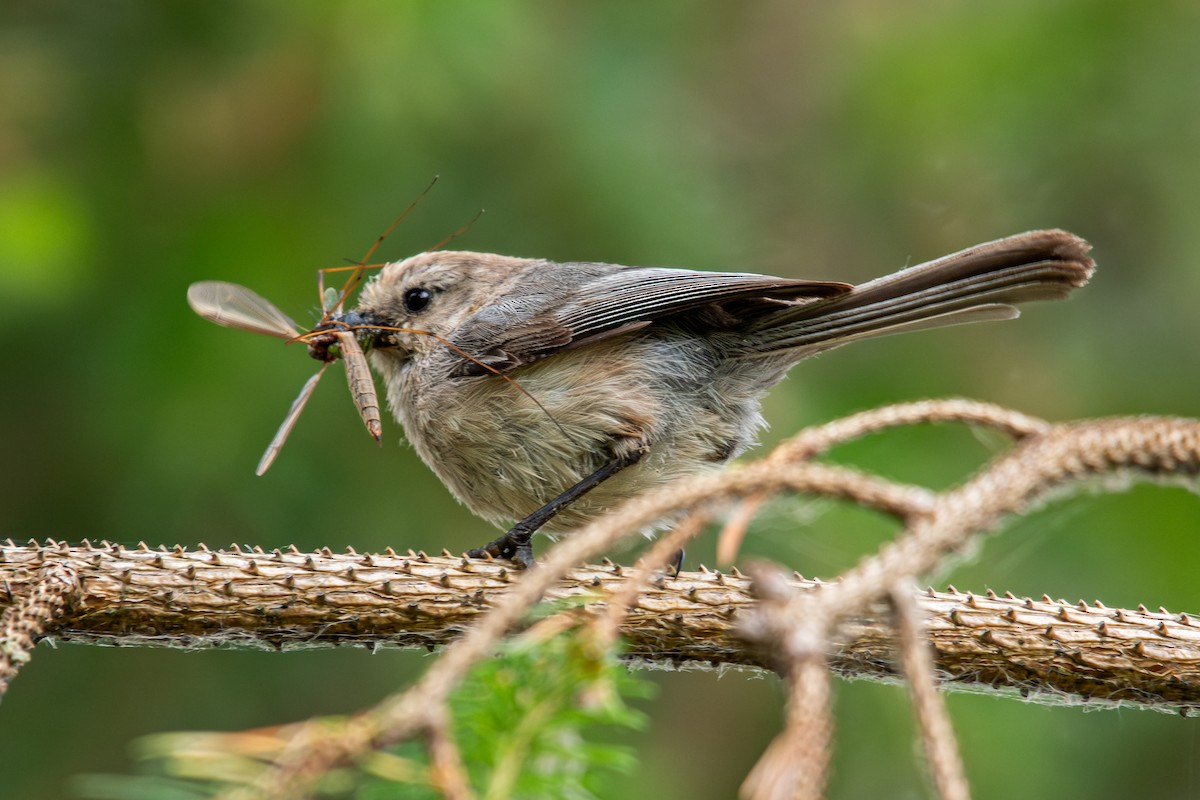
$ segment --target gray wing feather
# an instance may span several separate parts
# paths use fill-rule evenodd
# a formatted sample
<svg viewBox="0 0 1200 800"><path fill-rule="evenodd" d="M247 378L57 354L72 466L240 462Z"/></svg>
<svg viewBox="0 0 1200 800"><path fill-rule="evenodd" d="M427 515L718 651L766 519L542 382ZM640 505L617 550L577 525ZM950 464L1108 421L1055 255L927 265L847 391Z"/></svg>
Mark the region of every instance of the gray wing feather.
<svg viewBox="0 0 1200 800"><path fill-rule="evenodd" d="M851 287L844 283L787 279L745 273L711 273L681 270L646 268L629 268L607 275L584 286L573 296L569 297L554 314L557 320L571 329L574 337L580 338L638 321L651 320L736 299L759 298L790 301L833 297L848 292Z"/></svg>
<svg viewBox="0 0 1200 800"><path fill-rule="evenodd" d="M746 273L714 273L661 268L635 268L612 265L548 263L535 269L554 271L553 275L534 274L517 286L512 297L493 303L468 320L453 336L454 343L496 370L512 369L566 349L583 346L647 326L659 318L711 310L709 317L731 316L740 321L799 302L838 297L852 289L845 283L789 279ZM461 366L459 374L472 375L491 371L469 361ZM521 292L522 287L545 287L547 277L560 289L555 292Z"/></svg>

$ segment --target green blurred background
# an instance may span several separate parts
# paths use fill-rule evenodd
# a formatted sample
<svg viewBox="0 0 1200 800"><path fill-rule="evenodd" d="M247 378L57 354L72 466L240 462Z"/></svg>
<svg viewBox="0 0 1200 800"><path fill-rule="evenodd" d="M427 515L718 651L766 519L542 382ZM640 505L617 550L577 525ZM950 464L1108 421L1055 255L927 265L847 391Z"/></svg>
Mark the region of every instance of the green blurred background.
<svg viewBox="0 0 1200 800"><path fill-rule="evenodd" d="M1069 303L1030 307L1021 321L919 334L847 348L803 365L769 398L770 439L877 403L962 394L1054 419L1131 413L1200 414L1200 5L1180 2L854 2L845 3L637 4L6 2L0 10L0 300L12 315L2 405L0 536L277 546L468 548L494 532L456 505L385 420L385 447L368 441L339 376L328 376L271 473L255 479L254 464L313 364L299 348L215 327L190 313L183 297L190 281L219 278L250 285L306 324L317 307L316 270L357 258L435 174L441 183L380 250L390 260L427 248L485 208L487 212L454 246L524 256L751 271L856 281L998 236L1036 227L1066 226L1094 242L1099 275ZM235 729L360 708L411 678L428 660L413 652L186 653L44 646L0 706L0 792L6 799L67 797L72 774L126 770L126 744L136 736L176 729ZM1200 501L1182 489L1140 487L1125 495L1080 497L1037 512L986 543L978 559L934 581L1199 612ZM1132 709L1094 713L965 695L950 698L976 798L1136 795L1153 775L1155 798L1200 795L1196 722ZM658 674L649 730L629 737L643 764L612 797L728 798L779 724L781 699L776 680L740 674ZM839 683L834 798L924 797L906 698L898 687ZM818 575L836 574L895 531L886 521L829 503L776 503L745 547ZM948 487L1003 444L950 428L875 438L838 451L838 458L902 478ZM691 548L690 563L712 560L712 536Z"/></svg>

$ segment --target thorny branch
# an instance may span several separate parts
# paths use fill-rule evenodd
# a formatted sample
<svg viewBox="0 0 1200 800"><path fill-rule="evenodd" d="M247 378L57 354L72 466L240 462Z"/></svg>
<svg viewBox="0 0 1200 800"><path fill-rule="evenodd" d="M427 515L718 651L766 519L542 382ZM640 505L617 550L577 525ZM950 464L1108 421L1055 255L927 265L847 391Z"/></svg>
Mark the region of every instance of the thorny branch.
<svg viewBox="0 0 1200 800"><path fill-rule="evenodd" d="M336 732L312 730L297 734L255 791L277 797L299 796L325 771L407 738L426 737L446 796L469 797L446 714L446 699L471 665L489 654L530 608L542 600L586 597L597 644L604 646L618 620L634 659L663 664L735 664L773 668L783 676L789 693L787 723L742 787L746 798L819 797L823 791L833 724L829 703L829 672L884 678L905 674L913 684L916 714L940 797L968 796L945 708L931 688L934 672L943 687L1005 689L1059 702L1123 702L1182 711L1200 707L1200 620L1184 615L1006 596L927 592L914 597L901 589L1003 521L1085 480L1109 474L1194 480L1200 469L1200 421L1157 418L1116 419L1056 426L985 404L949 399L881 408L804 431L761 462L687 480L638 498L566 539L528 574L511 573L501 564L443 556L244 550L130 549L112 545L0 545L0 605L7 619L58 564L79 576L70 607L53 623L48 612L40 622L57 638L70 641L197 647L224 644L286 648L337 644L450 646L415 685L354 718ZM783 491L840 497L896 517L906 525L903 534L833 583L806 581L767 566L756 567L754 583L740 574L705 571L670 578L655 571L722 505L744 500L742 520L761 499ZM943 495L808 460L840 442L894 425L951 419L1004 430L1020 442L962 486ZM694 516L633 568L577 566L655 521L685 510Z"/></svg>
<svg viewBox="0 0 1200 800"><path fill-rule="evenodd" d="M775 649L784 666L805 664L810 655L794 647L798 630L805 633L805 646L824 650L840 622L887 594L898 582L929 571L980 535L995 528L1004 517L1024 511L1075 484L1109 474L1147 478L1181 477L1193 483L1200 472L1200 423L1194 420L1144 417L1064 424L1026 438L1017 448L993 462L959 488L939 496L930 509L913 513L905 533L847 572L825 592L794 594L784 606L764 604L747 620L747 634ZM823 794L823 781L816 786L796 775L814 773L823 776L828 759L828 738L821 747L793 747L785 753L780 743L790 740L809 715L827 713L827 701L800 687L790 695L794 705L799 697L799 707L789 713L786 729L761 758L743 788L744 796L757 800L780 797L817 798ZM1091 664L1085 657L1078 662L1084 674ZM783 772L781 760L786 756L790 772ZM1106 626L1100 636L1111 635Z"/></svg>
<svg viewBox="0 0 1200 800"><path fill-rule="evenodd" d="M83 546L50 543L0 546L0 579L19 600L36 584L44 564L73 569L82 588L51 628L57 642L190 649L228 647L287 650L340 646L434 648L454 641L511 591L519 575L498 562L476 562L448 556L283 551L131 548L113 544ZM914 598L925 617L938 669L952 689L1021 691L1046 702L1128 702L1169 710L1200 705L1200 617L1145 609L1125 610L1043 597L1038 599L959 592L952 587L947 592L920 591ZM703 571L650 577L619 625L631 659L666 667L771 667L771 661L741 638L735 623L755 605L750 579L736 569L730 572ZM833 668L846 676L891 679L896 675L891 610L886 602L874 603L847 624L829 656ZM600 619L638 577L635 570L609 563L570 570L546 592L545 601L594 600L585 607ZM789 586L801 591L826 591L833 585L789 575ZM1075 669L1081 660L1095 664L1085 677Z"/></svg>

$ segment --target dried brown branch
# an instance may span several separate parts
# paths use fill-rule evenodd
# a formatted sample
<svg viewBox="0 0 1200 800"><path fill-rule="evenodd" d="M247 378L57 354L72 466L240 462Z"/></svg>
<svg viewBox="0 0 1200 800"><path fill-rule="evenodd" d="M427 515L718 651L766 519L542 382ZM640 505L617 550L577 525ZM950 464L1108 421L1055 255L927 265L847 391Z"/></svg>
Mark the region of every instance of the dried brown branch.
<svg viewBox="0 0 1200 800"><path fill-rule="evenodd" d="M959 398L951 398L896 404L861 412L804 430L777 446L767 458L780 463L811 459L838 445L890 428L917 424L954 422L970 424L999 431L1016 440L1048 432L1052 427L1050 423L997 405Z"/></svg>
<svg viewBox="0 0 1200 800"><path fill-rule="evenodd" d="M829 665L826 661L826 645L819 625L808 626L801 621L791 627L786 637L780 637L772 622L788 614L794 593L785 571L774 565L755 563L750 569L760 612L747 616L742 625L742 634L766 653L784 681L788 699L783 732L774 739L745 780L741 789L741 795L758 800L819 800L823 795L831 760L834 723L830 701L831 693Z"/></svg>
<svg viewBox="0 0 1200 800"><path fill-rule="evenodd" d="M439 790L446 800L471 800L475 797L468 783L456 740L453 735L449 710L443 707L437 713L431 714L427 723L426 734L430 759L430 784Z"/></svg>
<svg viewBox="0 0 1200 800"><path fill-rule="evenodd" d="M1018 440L1050 430L1050 423L992 404L956 398L898 404L872 409L806 429L778 445L766 458L769 463L783 464L804 461L814 458L838 445L894 427L924 423L960 422L996 430ZM750 524L771 493L763 491L752 494L743 500L731 516L719 537L717 563L723 566L733 563ZM914 504L908 514L927 509L933 502L934 494L913 487L911 491Z"/></svg>
<svg viewBox="0 0 1200 800"><path fill-rule="evenodd" d="M1063 424L1003 455L962 486L940 497L931 510L914 520L906 533L843 575L836 589L819 596L819 608L807 607L805 613L817 612L831 624L885 595L893 582L927 573L939 565L943 559L965 548L974 538L997 527L1006 516L1022 513L1077 484L1106 475L1151 478L1195 479L1200 472L1200 421L1146 417Z"/></svg>
<svg viewBox="0 0 1200 800"><path fill-rule="evenodd" d="M746 628L759 640L772 645L792 673L809 662L806 654L790 652L786 645L800 636L817 639L818 647L825 648L841 622L886 596L895 585L931 570L983 533L995 528L1005 516L1020 513L1075 484L1107 475L1194 480L1200 472L1200 421L1165 418L1134 418L1105 420L1057 426L1040 435L1030 437L1010 453L999 458L958 489L939 496L928 511L913 517L904 535L861 562L824 591L794 594L788 603L763 604L750 613ZM744 791L749 799L807 794L810 779L768 767L781 757L780 748L791 747L790 757L809 763L825 757L823 746L801 739L795 728L806 724L800 715L788 715L787 726L757 765ZM810 670L791 690L793 697L812 697L821 679ZM1076 659L1081 675L1089 671L1092 663L1086 656Z"/></svg>
<svg viewBox="0 0 1200 800"><path fill-rule="evenodd" d="M63 640L193 647L222 643L287 648L343 644L449 647L415 685L332 730L309 727L295 731L255 791L272 797L298 796L329 769L365 757L400 740L424 735L434 756L432 774L448 796L469 797L446 716L447 698L472 664L489 655L532 606L544 600L587 599L602 644L618 618L632 657L653 663L761 666L780 671L789 693L786 727L747 779L747 797L819 797L824 790L833 721L828 703L830 671L888 679L907 674L937 788L943 797L967 796L950 727L935 691L928 653L917 632L923 620L941 686L1018 692L1057 702L1122 702L1183 711L1200 707L1200 623L1191 616L1043 600L928 592L913 599L896 588L939 566L999 522L1081 482L1112 474L1194 480L1200 469L1200 423L1191 420L1139 418L1056 426L991 406L954 399L874 410L804 432L761 462L683 481L636 499L564 540L535 569L519 576L496 562L470 561L450 556L229 551L49 545L0 545L0 574L16 597L32 590L47 564L63 565L80 577L77 601L59 617L53 634ZM841 498L901 519L906 532L832 584L790 579L776 569L761 568L756 602L745 577L704 571L648 580L670 552L700 527L686 524L644 558L640 569L577 567L640 529L679 512L707 515L722 504L792 491ZM942 495L807 460L839 442L894 425L945 419L1000 428L1021 442L960 487ZM897 653L896 612L904 633Z"/></svg>
<svg viewBox="0 0 1200 800"><path fill-rule="evenodd" d="M76 571L68 564L58 561L51 561L45 563L20 586L14 588L14 582L1 581L9 601L0 617L0 698L5 694L11 681L30 658L33 647L54 625L56 620L80 589Z"/></svg>
<svg viewBox="0 0 1200 800"><path fill-rule="evenodd" d="M865 507L885 509L908 508L911 503L909 490L849 469L815 464L778 468L768 462L685 480L635 499L610 514L587 525L554 547L535 570L530 570L437 661L412 687L383 701L377 707L354 717L338 740L327 739L318 753L296 748L284 754L258 785L266 797L289 797L303 794L320 775L376 749L387 747L428 729L431 714L438 713L469 668L494 650L501 638L563 577L578 564L613 547L619 541L676 512L765 489L810 492L851 499Z"/></svg>
<svg viewBox="0 0 1200 800"><path fill-rule="evenodd" d="M59 642L194 649L221 645L284 650L339 646L430 648L452 642L513 589L516 575L499 562L468 561L449 556L238 550L128 548L114 544L82 546L0 544L0 586L6 581L17 598L27 593L46 563L65 564L76 571L82 588L76 601L62 613L50 634ZM1165 611L1126 610L1059 600L927 591L916 598L926 616L939 672L952 688L1021 691L1047 702L1130 702L1170 711L1200 705L1200 618ZM769 668L771 663L739 637L735 622L754 606L749 579L736 572L701 571L650 580L620 626L631 658L664 666L715 667L725 665ZM829 656L833 669L848 676L891 679L896 675L891 610L881 601L848 621ZM611 564L572 569L546 592L546 601L589 599L597 613L630 582L631 569ZM800 591L824 594L838 585L793 577L790 584ZM1093 665L1084 677L1078 670L1085 663ZM8 601L0 590L0 608Z"/></svg>
<svg viewBox="0 0 1200 800"><path fill-rule="evenodd" d="M904 675L908 685L925 755L938 797L942 800L969 800L970 794L961 758L943 697L937 690L936 668L925 625L925 616L914 598L911 584L904 582L892 587L889 597L895 610Z"/></svg>

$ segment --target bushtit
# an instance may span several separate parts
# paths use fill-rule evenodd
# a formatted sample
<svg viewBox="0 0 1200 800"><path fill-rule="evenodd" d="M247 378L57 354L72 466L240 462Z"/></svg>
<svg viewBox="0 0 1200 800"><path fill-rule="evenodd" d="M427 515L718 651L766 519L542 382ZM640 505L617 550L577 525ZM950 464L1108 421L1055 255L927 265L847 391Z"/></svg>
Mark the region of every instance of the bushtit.
<svg viewBox="0 0 1200 800"><path fill-rule="evenodd" d="M564 263L469 252L427 252L387 266L364 287L358 307L326 324L326 330L352 328L371 346L370 361L385 381L389 405L418 454L460 501L481 517L497 523L520 520L509 532L470 554L508 557L525 566L532 562L531 534L537 529L564 532L659 484L724 463L749 447L764 424L759 401L800 360L854 340L946 325L1017 317L1016 302L1062 298L1087 282L1094 268L1086 241L1061 230L1022 233L978 246L856 286L834 282L593 263Z"/></svg>

